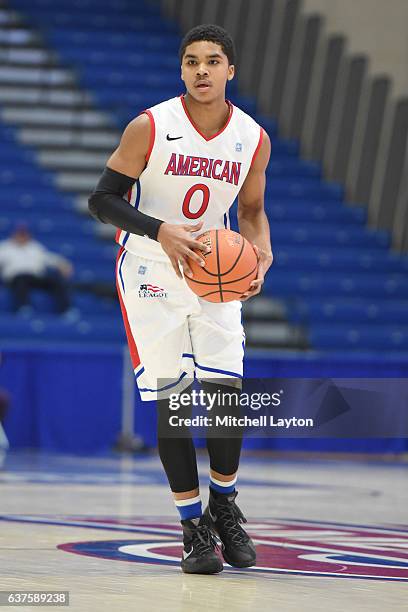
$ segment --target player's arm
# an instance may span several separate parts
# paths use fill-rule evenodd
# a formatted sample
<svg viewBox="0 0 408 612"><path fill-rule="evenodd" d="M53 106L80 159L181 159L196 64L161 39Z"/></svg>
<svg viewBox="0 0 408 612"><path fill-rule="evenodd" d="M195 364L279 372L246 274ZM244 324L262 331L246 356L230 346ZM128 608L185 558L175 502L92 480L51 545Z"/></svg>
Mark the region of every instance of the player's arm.
<svg viewBox="0 0 408 612"><path fill-rule="evenodd" d="M263 284L265 275L272 263L273 257L271 245L269 223L264 208L264 197L266 182L265 172L270 158L271 146L269 137L264 130L261 147L242 186L238 196L238 220L240 233L254 245L259 261L257 278L251 283L249 291L243 294L240 301L244 301L259 293Z"/></svg>
<svg viewBox="0 0 408 612"><path fill-rule="evenodd" d="M188 257L195 259L199 263L204 260L194 253L193 249L205 250L204 245L191 237L191 232L199 230L202 224L197 224L193 226L168 224L159 219L145 214L131 206L123 197L133 185L146 166L146 159L150 141L150 120L144 112L128 124L122 136L119 146L112 154L94 191L89 198L88 202L89 210L94 217L104 223L109 223L122 230L139 235L146 235L152 239L159 241L170 260L177 275L182 277L179 267L179 261L185 272L189 272Z"/></svg>
<svg viewBox="0 0 408 612"><path fill-rule="evenodd" d="M136 234L145 235L157 240L158 230L162 221L144 214L129 205L123 197L133 185L145 167L150 135L150 122L146 114L142 114L131 122L125 129L118 147L112 154L94 191L88 199L89 210L94 217L104 223L110 223L118 228Z"/></svg>

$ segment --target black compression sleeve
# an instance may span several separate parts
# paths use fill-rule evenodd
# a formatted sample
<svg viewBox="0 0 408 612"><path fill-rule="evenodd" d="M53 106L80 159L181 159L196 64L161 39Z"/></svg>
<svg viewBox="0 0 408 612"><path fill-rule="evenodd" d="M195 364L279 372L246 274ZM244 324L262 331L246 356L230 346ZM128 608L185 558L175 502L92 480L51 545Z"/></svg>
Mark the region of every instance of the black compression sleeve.
<svg viewBox="0 0 408 612"><path fill-rule="evenodd" d="M136 179L115 171L106 166L102 175L94 191L88 199L88 204L89 210L93 217L104 223L109 223L125 231L135 234L142 235L146 235L153 239L157 240L157 236L159 228L163 221L145 214L137 210L123 199L123 195L132 187Z"/></svg>

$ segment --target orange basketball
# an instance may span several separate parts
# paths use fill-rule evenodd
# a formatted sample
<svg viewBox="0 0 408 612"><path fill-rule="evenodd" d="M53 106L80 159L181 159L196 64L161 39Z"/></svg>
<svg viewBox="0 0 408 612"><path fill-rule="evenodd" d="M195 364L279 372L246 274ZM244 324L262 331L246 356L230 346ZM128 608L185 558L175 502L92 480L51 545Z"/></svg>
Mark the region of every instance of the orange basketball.
<svg viewBox="0 0 408 612"><path fill-rule="evenodd" d="M205 267L201 267L198 263L189 259L189 263L194 276L192 277L185 275L185 280L193 292L201 298L211 302L227 302L238 299L248 290L251 282L257 275L257 256L251 243L238 233L227 229L209 230L195 239L210 247L210 252L206 254L198 252L206 261Z"/></svg>

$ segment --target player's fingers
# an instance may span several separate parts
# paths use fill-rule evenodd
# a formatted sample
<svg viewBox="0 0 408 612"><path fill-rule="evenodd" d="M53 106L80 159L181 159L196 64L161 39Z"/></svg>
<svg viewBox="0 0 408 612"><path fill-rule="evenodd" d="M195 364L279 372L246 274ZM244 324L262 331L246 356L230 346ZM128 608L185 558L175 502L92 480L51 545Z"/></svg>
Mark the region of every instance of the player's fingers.
<svg viewBox="0 0 408 612"><path fill-rule="evenodd" d="M187 256L188 257L193 260L199 265L203 267L205 266L205 260L193 251L189 249L188 250L186 254Z"/></svg>
<svg viewBox="0 0 408 612"><path fill-rule="evenodd" d="M253 292L249 289L241 295L240 299L243 300L241 299L246 299L251 296Z"/></svg>
<svg viewBox="0 0 408 612"><path fill-rule="evenodd" d="M176 257L171 257L170 260L173 268L177 276L182 279L182 275L180 270L178 260Z"/></svg>
<svg viewBox="0 0 408 612"><path fill-rule="evenodd" d="M180 265L182 266L183 271L185 275L192 277L194 276L190 266L186 257L185 258L184 256L179 258Z"/></svg>
<svg viewBox="0 0 408 612"><path fill-rule="evenodd" d="M190 263L188 257L188 255L183 253L183 254L179 259L184 274L188 274L190 276L194 276L193 271L191 268Z"/></svg>
<svg viewBox="0 0 408 612"><path fill-rule="evenodd" d="M259 286L259 289L262 284L263 284L264 280L262 279L254 279L250 284L250 288L254 288Z"/></svg>
<svg viewBox="0 0 408 612"><path fill-rule="evenodd" d="M261 289L261 285L257 287L248 289L239 299L241 301L245 301L251 297L252 297L260 293Z"/></svg>
<svg viewBox="0 0 408 612"><path fill-rule="evenodd" d="M195 249L203 252L206 253L210 252L210 247L199 241L195 240L192 240L188 242L188 247L191 249Z"/></svg>

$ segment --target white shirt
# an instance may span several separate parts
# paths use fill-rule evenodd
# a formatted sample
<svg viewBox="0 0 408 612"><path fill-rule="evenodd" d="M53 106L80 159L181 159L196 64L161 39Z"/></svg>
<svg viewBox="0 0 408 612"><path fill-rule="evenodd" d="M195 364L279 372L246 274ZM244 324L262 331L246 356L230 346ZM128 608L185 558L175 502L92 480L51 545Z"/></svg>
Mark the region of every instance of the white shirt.
<svg viewBox="0 0 408 612"><path fill-rule="evenodd" d="M19 244L13 239L8 239L0 242L0 269L3 280L9 280L20 274L31 274L37 276L42 276L45 272L47 267L56 267L60 264L66 262L65 258L49 251L38 241L32 240L24 244Z"/></svg>
<svg viewBox="0 0 408 612"><path fill-rule="evenodd" d="M179 96L163 102L146 110L151 124L151 138L146 167L128 195L128 202L143 213L173 224L196 223L203 220L202 233L209 229L229 227L228 212L239 192L258 152L262 141L263 130L252 118L237 107L228 102L230 112L228 121L217 134L207 137L193 124L183 97ZM118 230L115 240L127 250L141 256L169 261L159 242L145 237Z"/></svg>

